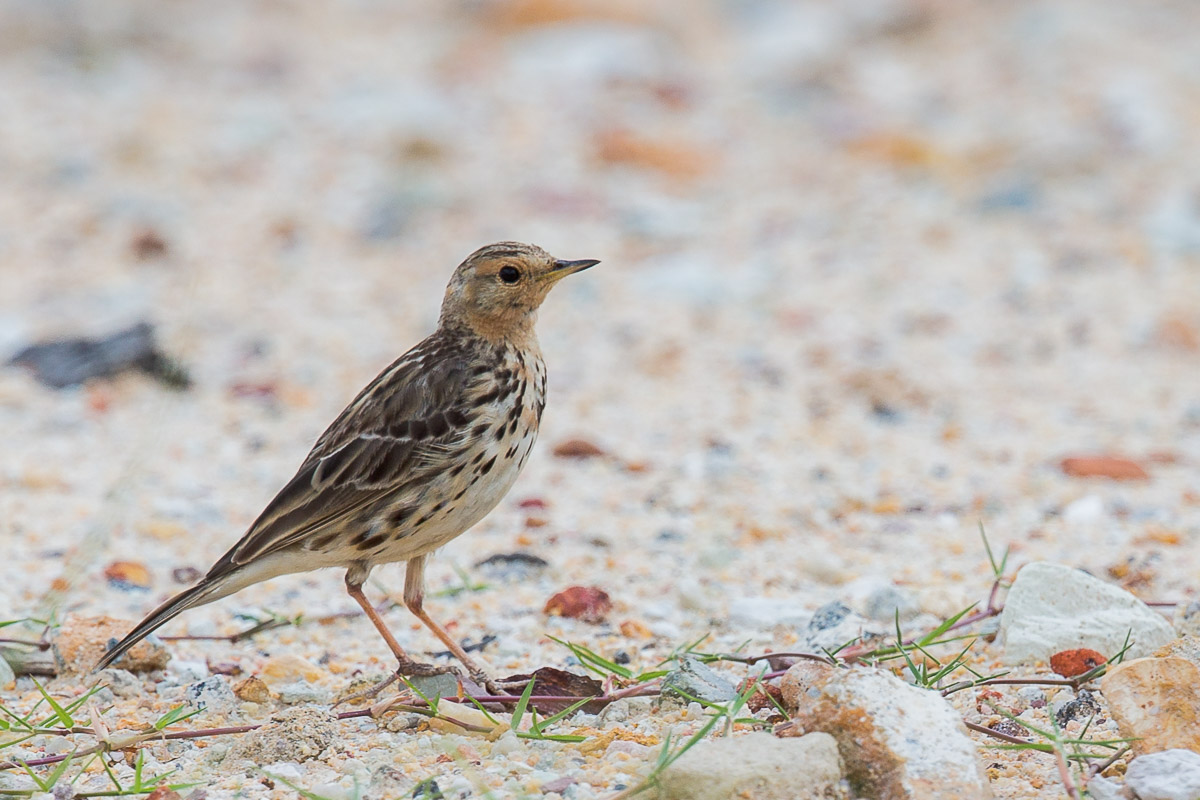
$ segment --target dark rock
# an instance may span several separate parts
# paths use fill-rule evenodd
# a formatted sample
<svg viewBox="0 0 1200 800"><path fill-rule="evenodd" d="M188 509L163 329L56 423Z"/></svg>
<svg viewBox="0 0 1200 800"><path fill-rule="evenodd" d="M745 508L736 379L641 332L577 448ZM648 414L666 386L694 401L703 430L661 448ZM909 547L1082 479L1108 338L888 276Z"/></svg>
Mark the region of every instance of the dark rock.
<svg viewBox="0 0 1200 800"><path fill-rule="evenodd" d="M182 367L158 350L155 342L153 326L144 321L107 337L95 338L78 337L38 343L25 348L12 357L9 363L30 369L38 380L48 386L58 389L81 384L92 378L110 377L128 370L140 370L156 378L172 388L182 389L191 385L190 378Z"/></svg>
<svg viewBox="0 0 1200 800"><path fill-rule="evenodd" d="M1085 720L1100 713L1101 709L1098 703L1088 690L1080 689L1073 700L1066 703L1057 709L1055 716L1056 721L1059 727L1064 727L1072 720Z"/></svg>

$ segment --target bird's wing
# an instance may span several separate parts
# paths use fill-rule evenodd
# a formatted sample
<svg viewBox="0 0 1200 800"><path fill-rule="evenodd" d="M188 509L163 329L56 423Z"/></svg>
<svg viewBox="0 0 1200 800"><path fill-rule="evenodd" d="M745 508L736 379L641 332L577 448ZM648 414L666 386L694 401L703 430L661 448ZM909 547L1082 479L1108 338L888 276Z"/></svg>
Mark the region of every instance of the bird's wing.
<svg viewBox="0 0 1200 800"><path fill-rule="evenodd" d="M429 339L392 364L349 405L320 438L298 472L262 512L243 537L210 571L209 577L240 567L252 560L302 542L349 520L355 513L384 498L424 482L446 464L449 456L464 446L472 420L467 397L473 375L467 360L455 353L430 348Z"/></svg>

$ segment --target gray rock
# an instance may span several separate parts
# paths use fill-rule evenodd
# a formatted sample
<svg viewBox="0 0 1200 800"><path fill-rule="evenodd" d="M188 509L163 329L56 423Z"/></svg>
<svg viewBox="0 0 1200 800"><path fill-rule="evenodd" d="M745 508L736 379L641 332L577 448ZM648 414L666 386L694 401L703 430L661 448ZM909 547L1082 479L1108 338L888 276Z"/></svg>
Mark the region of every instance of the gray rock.
<svg viewBox="0 0 1200 800"><path fill-rule="evenodd" d="M309 703L322 704L331 702L333 694L330 689L304 681L297 681L289 683L274 685L274 691L278 696L280 702L286 705L296 705Z"/></svg>
<svg viewBox="0 0 1200 800"><path fill-rule="evenodd" d="M887 631L881 626L852 611L849 607L837 600L818 608L802 633L800 646L802 650L819 653L825 650L836 651L852 642L866 640L886 635Z"/></svg>
<svg viewBox="0 0 1200 800"><path fill-rule="evenodd" d="M796 600L763 597L743 597L730 602L728 616L730 624L739 627L749 627L761 630L768 630L777 625L783 625L793 628L802 628L807 626L813 615Z"/></svg>
<svg viewBox="0 0 1200 800"><path fill-rule="evenodd" d="M698 660L690 657L680 660L677 667L665 676L663 686L664 692L674 694L688 699L693 698L715 703L724 703L734 698L737 692L733 684Z"/></svg>
<svg viewBox="0 0 1200 800"><path fill-rule="evenodd" d="M445 697L452 698L457 696L459 688L459 680L456 675L447 673L430 676L412 676L407 678L414 688L426 697L432 699Z"/></svg>
<svg viewBox="0 0 1200 800"><path fill-rule="evenodd" d="M191 707L203 710L216 715L226 716L239 708L241 701L234 693L226 677L222 675L215 675L191 684L184 689L184 701Z"/></svg>
<svg viewBox="0 0 1200 800"><path fill-rule="evenodd" d="M1121 784L1098 775L1091 778L1086 785L1088 796L1092 800L1130 800L1130 796Z"/></svg>
<svg viewBox="0 0 1200 800"><path fill-rule="evenodd" d="M751 797L757 800L832 800L849 796L842 782L842 765L835 740L827 734L817 733L795 738L777 738L766 732L754 732L743 736L709 739L699 742L664 771L660 781L659 800L726 800L733 797Z"/></svg>
<svg viewBox="0 0 1200 800"><path fill-rule="evenodd" d="M901 621L912 619L920 613L920 604L912 592L892 585L878 587L866 597L865 606L866 616L873 620L892 624L898 615Z"/></svg>
<svg viewBox="0 0 1200 800"><path fill-rule="evenodd" d="M1190 750L1173 749L1140 756L1130 764L1126 773L1126 786L1141 800L1197 800L1200 796L1200 755Z"/></svg>
<svg viewBox="0 0 1200 800"><path fill-rule="evenodd" d="M8 684L15 682L16 678L14 670L4 658L0 657L0 688L8 686Z"/></svg>
<svg viewBox="0 0 1200 800"><path fill-rule="evenodd" d="M1176 616L1175 625L1177 631L1182 635L1200 636L1200 601L1193 601L1184 607L1180 607L1180 609Z"/></svg>
<svg viewBox="0 0 1200 800"><path fill-rule="evenodd" d="M1128 634L1133 644L1127 658L1147 656L1174 639L1174 630L1163 617L1126 591L1078 570L1047 562L1028 564L1020 571L1007 597L1000 625L1006 660L1010 663L1026 663L1049 660L1050 656L1065 649L1087 647L1110 656L1120 650Z"/></svg>
<svg viewBox="0 0 1200 800"><path fill-rule="evenodd" d="M1054 707L1055 719L1059 727L1065 727L1071 721L1085 721L1089 718L1100 714L1101 709L1099 704L1088 690L1080 689L1075 697L1060 703L1055 703Z"/></svg>
<svg viewBox="0 0 1200 800"><path fill-rule="evenodd" d="M303 762L317 757L336 740L338 728L336 716L331 711L306 706L286 710L273 715L270 722L257 730L245 734L232 745L227 756L227 760L249 760L259 764L272 764L278 762Z"/></svg>
<svg viewBox="0 0 1200 800"><path fill-rule="evenodd" d="M141 680L135 675L127 670L116 668L108 668L95 674L95 678L102 684L106 685L117 698L127 698L139 696L144 690Z"/></svg>

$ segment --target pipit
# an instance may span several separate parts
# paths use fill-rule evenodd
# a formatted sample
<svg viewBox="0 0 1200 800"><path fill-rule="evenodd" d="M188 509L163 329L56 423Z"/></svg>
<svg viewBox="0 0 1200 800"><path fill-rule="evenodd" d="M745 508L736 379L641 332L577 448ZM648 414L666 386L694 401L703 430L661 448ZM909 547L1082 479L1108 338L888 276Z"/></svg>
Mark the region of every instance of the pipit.
<svg viewBox="0 0 1200 800"><path fill-rule="evenodd" d="M362 608L398 660L397 674L416 675L450 671L414 661L402 648L361 589L375 565L406 561L404 605L446 645L478 684L495 686L452 636L423 609L424 571L427 556L480 521L509 491L533 448L545 403L546 370L534 330L536 313L550 289L562 278L597 264L595 260L559 261L537 246L503 241L477 250L455 270L445 293L437 330L394 362L364 388L319 438L300 468L239 540L197 584L163 603L102 657L96 668L105 668L141 639L187 609L216 600L272 577L326 567L344 567L347 592Z"/></svg>

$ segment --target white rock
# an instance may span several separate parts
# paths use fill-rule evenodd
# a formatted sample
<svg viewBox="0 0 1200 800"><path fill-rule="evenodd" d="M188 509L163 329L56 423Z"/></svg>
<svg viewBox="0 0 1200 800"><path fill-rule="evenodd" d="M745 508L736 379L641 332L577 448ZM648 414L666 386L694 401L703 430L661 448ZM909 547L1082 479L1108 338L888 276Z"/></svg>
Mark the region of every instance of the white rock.
<svg viewBox="0 0 1200 800"><path fill-rule="evenodd" d="M1062 516L1065 522L1074 525L1091 525L1103 519L1105 515L1105 508L1103 498L1096 494L1089 494L1070 503L1064 508Z"/></svg>
<svg viewBox="0 0 1200 800"><path fill-rule="evenodd" d="M1130 764L1126 773L1126 785L1142 800L1195 800L1200 797L1200 755L1190 750L1173 749L1138 757Z"/></svg>
<svg viewBox="0 0 1200 800"><path fill-rule="evenodd" d="M768 630L780 624L793 628L804 628L812 618L812 613L804 608L798 600L763 597L743 597L732 601L729 606L728 618L732 626L749 627L761 630Z"/></svg>
<svg viewBox="0 0 1200 800"><path fill-rule="evenodd" d="M1025 567L1019 572L1006 600L1000 623L1000 632L1008 663L1025 663L1048 660L1051 655L1065 649L1087 647L1109 656L1121 649L1128 633L1133 646L1126 657L1133 658L1149 655L1174 639L1174 631L1165 619L1128 592L1076 569L1047 562L1036 562Z"/></svg>
<svg viewBox="0 0 1200 800"><path fill-rule="evenodd" d="M1088 796L1093 800L1128 800L1121 784L1098 775L1088 780L1087 787Z"/></svg>
<svg viewBox="0 0 1200 800"><path fill-rule="evenodd" d="M974 742L970 739L958 713L939 693L909 685L886 670L863 667L840 669L816 661L802 661L790 668L781 683L785 708L792 712L796 731L804 733L825 732L837 739L851 785L860 796L893 800L981 800L992 797Z"/></svg>
<svg viewBox="0 0 1200 800"><path fill-rule="evenodd" d="M830 800L847 796L841 785L842 767L836 741L828 734L816 733L796 738L777 738L766 732L754 732L741 736L707 739L698 743L677 760L662 774L659 800L727 800L734 797L751 797L758 800Z"/></svg>
<svg viewBox="0 0 1200 800"><path fill-rule="evenodd" d="M12 668L4 658L0 657L0 689L15 681L16 677Z"/></svg>

